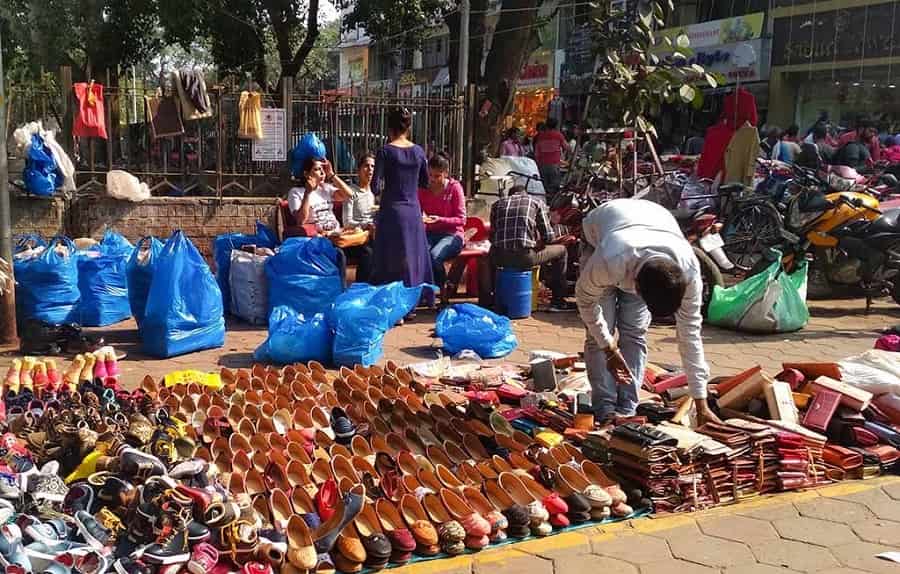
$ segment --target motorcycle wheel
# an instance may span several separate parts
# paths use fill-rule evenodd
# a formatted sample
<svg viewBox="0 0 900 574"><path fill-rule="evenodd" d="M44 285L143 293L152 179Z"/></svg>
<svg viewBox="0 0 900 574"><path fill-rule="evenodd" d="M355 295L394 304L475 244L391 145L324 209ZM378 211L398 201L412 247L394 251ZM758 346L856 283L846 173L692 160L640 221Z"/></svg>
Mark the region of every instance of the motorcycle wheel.
<svg viewBox="0 0 900 574"><path fill-rule="evenodd" d="M724 244L723 248L726 254L735 265L753 269L759 262L767 249L777 244L781 239L782 218L772 204L760 201L747 203L738 206L736 211L726 220L722 233Z"/></svg>
<svg viewBox="0 0 900 574"><path fill-rule="evenodd" d="M709 306L715 286L724 287L724 280L719 268L713 260L703 251L698 247L694 245L693 249L700 265L702 281L702 301L701 312L703 317L706 318Z"/></svg>

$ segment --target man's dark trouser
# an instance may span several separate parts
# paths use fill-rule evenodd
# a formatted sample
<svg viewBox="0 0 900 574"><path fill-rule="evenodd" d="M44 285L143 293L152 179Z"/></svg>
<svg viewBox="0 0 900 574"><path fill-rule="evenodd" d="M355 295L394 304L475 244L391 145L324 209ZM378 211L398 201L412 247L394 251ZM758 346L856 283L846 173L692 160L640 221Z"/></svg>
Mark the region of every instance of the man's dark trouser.
<svg viewBox="0 0 900 574"><path fill-rule="evenodd" d="M567 294L566 276L567 258L567 248L563 245L549 245L538 251L533 249L526 249L508 250L492 247L490 254L490 275L492 285L497 268L507 268L525 270L529 270L535 267L546 265L549 271L549 276L545 280L552 292L553 301L563 300Z"/></svg>
<svg viewBox="0 0 900 574"><path fill-rule="evenodd" d="M539 171L546 194L548 198L552 198L560 189L561 186L562 176L559 166L547 164L538 166Z"/></svg>

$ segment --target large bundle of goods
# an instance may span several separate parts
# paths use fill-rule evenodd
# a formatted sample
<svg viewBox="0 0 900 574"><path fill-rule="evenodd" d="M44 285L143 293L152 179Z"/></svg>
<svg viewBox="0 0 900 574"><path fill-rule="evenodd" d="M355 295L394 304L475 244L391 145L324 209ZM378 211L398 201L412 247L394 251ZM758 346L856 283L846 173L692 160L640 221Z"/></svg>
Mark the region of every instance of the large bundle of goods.
<svg viewBox="0 0 900 574"><path fill-rule="evenodd" d="M19 241L14 256L14 274L16 281L16 292L17 314L20 320L34 319L51 324L65 324L77 321L78 303L81 297L78 282L78 269L76 247L72 241L63 237L55 237L48 244L38 237L30 236Z"/></svg>
<svg viewBox="0 0 900 574"><path fill-rule="evenodd" d="M121 235L108 229L100 242L90 248L78 251L78 266L80 301L77 314L79 323L84 326L108 326L132 317L128 293L128 285L126 268L135 248Z"/></svg>
<svg viewBox="0 0 900 574"><path fill-rule="evenodd" d="M231 312L231 303L232 299L230 287L230 273L233 250L240 250L246 247L257 248L274 249L277 245L277 238L273 232L261 222L256 222L256 234L232 233L220 235L215 238L213 245L213 252L216 269L216 278L223 297L223 304L226 313Z"/></svg>
<svg viewBox="0 0 900 574"><path fill-rule="evenodd" d="M155 267L147 299L141 333L144 352L157 357L170 357L204 349L220 347L224 344L225 328L221 292L207 264L197 249L181 231L176 231L169 239L160 253L158 262Z"/></svg>

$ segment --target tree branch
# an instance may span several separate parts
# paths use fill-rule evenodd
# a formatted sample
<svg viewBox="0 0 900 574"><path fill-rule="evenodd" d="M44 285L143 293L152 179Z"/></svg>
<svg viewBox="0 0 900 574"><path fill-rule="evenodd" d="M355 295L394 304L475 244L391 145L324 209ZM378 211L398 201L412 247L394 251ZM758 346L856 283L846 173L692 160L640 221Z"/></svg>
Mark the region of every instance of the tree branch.
<svg viewBox="0 0 900 574"><path fill-rule="evenodd" d="M310 0L308 8L306 32L305 38L291 60L289 69L282 68L286 72L284 75L293 77L299 72L307 58L313 49L320 33L318 20L319 0Z"/></svg>

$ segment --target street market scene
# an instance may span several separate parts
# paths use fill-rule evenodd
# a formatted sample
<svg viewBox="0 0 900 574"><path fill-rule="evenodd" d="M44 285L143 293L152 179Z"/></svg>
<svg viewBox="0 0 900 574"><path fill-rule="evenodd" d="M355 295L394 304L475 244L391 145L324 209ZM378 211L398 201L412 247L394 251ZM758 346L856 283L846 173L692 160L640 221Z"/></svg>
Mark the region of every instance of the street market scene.
<svg viewBox="0 0 900 574"><path fill-rule="evenodd" d="M736 574L900 572L900 100L893 75L900 74L900 0L202 0L189 6L169 0L9 0L0 5L0 483L0 566L5 574L146 574L567 573L571 572Z"/></svg>

